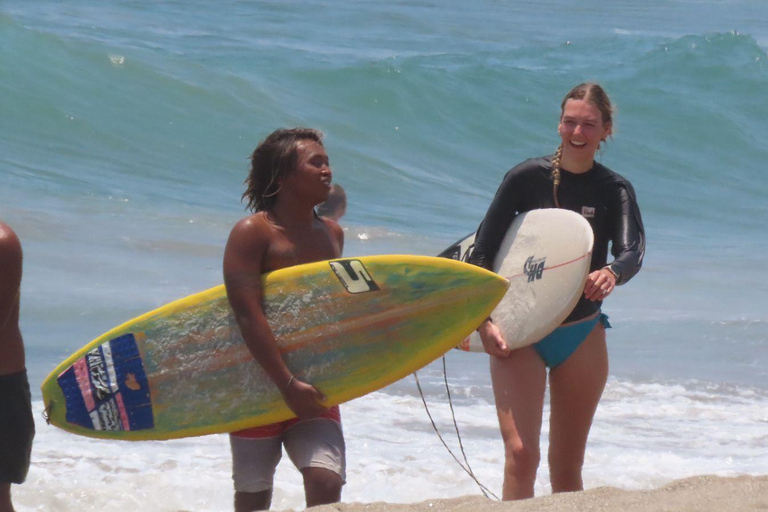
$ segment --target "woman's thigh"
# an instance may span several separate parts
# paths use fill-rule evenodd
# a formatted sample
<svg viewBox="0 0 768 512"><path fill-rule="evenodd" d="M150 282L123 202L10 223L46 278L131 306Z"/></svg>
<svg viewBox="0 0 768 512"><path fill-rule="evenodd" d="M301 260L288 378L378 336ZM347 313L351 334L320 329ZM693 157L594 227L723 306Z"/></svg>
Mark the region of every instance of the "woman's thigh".
<svg viewBox="0 0 768 512"><path fill-rule="evenodd" d="M608 374L608 357L606 343L606 331L602 324L598 323L587 338L567 360L550 372L550 452L549 456L550 464L582 464L588 436L597 406L604 390Z"/></svg>
<svg viewBox="0 0 768 512"><path fill-rule="evenodd" d="M531 449L538 449L542 420L543 403L546 386L546 367L532 345L512 351L507 359L491 357L491 373L496 405L502 436L508 448L516 449L525 446Z"/></svg>

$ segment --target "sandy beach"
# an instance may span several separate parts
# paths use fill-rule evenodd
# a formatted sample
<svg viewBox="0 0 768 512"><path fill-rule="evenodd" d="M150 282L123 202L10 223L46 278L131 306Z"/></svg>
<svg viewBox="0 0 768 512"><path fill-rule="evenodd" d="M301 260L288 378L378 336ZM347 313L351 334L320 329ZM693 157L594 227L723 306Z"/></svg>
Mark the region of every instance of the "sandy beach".
<svg viewBox="0 0 768 512"><path fill-rule="evenodd" d="M675 481L658 489L637 491L627 491L610 487L602 487L579 492L544 496L517 502L498 502L475 496L444 500L431 500L414 504L391 504L387 503L326 505L312 508L312 512L432 512L436 511L465 512L564 512L580 511L621 512L733 512L768 511L768 476L742 476L730 478L711 476L699 476Z"/></svg>

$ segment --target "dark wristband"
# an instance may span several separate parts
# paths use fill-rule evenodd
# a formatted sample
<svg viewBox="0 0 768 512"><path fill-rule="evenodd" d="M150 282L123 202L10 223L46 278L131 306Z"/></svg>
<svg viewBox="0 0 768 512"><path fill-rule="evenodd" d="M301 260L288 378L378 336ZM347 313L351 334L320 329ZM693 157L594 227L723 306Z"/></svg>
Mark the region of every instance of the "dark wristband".
<svg viewBox="0 0 768 512"><path fill-rule="evenodd" d="M611 265L608 265L604 267L603 268L609 271L614 277L617 282L618 282L620 278L620 274L615 271Z"/></svg>

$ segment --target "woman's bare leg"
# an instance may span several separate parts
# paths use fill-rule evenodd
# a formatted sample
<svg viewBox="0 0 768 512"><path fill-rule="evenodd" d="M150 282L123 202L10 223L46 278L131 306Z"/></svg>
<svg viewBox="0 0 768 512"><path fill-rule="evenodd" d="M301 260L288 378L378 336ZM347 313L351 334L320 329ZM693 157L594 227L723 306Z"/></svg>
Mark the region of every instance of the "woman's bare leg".
<svg viewBox="0 0 768 512"><path fill-rule="evenodd" d="M553 492L563 492L583 490L582 470L588 437L594 415L606 383L608 374L608 359L605 328L599 322L588 337L568 359L550 372L550 437L548 458L550 469L550 478Z"/></svg>
<svg viewBox="0 0 768 512"><path fill-rule="evenodd" d="M540 450L539 446L544 396L546 385L546 367L532 345L512 351L507 358L499 358L491 356L491 373L498 417L505 450L504 482L502 496L504 500L511 500L529 498L534 495L534 485L540 460Z"/></svg>

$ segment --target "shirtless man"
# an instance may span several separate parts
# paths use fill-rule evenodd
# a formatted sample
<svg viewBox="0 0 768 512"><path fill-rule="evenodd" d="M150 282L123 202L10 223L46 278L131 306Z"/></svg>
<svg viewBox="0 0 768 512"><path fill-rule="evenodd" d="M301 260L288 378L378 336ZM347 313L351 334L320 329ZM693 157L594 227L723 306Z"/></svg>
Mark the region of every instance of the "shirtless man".
<svg viewBox="0 0 768 512"><path fill-rule="evenodd" d="M271 503L274 472L284 446L293 462L303 475L307 507L338 502L345 477L345 449L338 406L327 409L322 405L323 394L313 386L293 375L278 351L275 338L266 320L262 305L261 274L291 266L340 257L343 249L343 231L335 221L317 216L314 207L326 201L331 188L332 174L320 132L309 129L281 129L274 132L261 142L251 156L251 169L243 196L253 214L238 222L232 230L226 246L224 258L224 279L228 297L244 339L250 351L281 392L285 401L298 418L289 421L232 433L230 437L233 459L233 474L236 512L268 509Z"/></svg>
<svg viewBox="0 0 768 512"><path fill-rule="evenodd" d="M23 342L19 326L19 303L22 272L22 251L20 243L14 231L4 223L0 221L0 455L0 512L14 512L11 497L11 483L20 484L24 482L29 468L31 451L34 434L34 423L31 410L31 399L25 364L25 356Z"/></svg>

